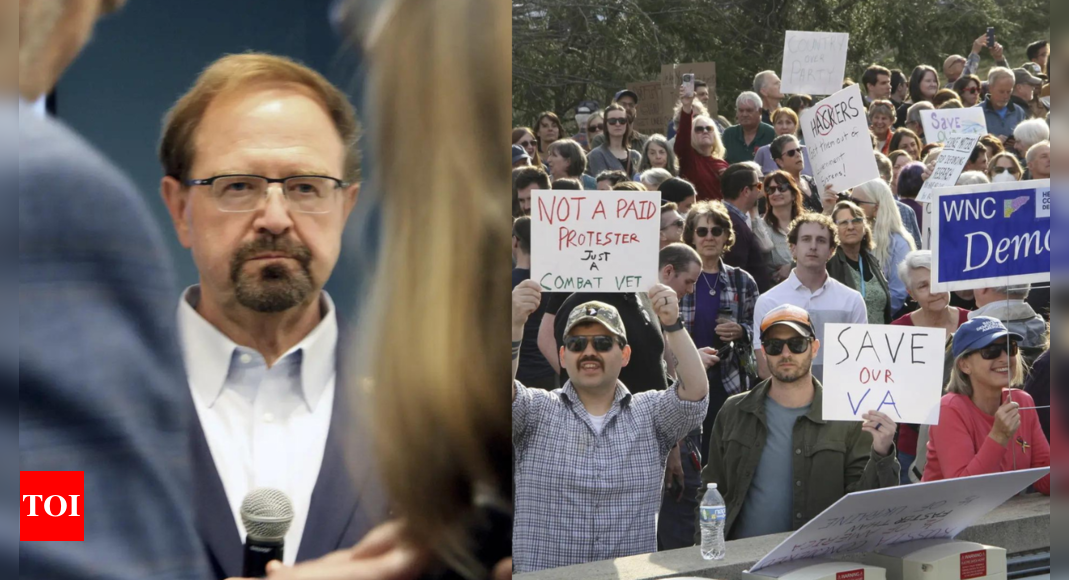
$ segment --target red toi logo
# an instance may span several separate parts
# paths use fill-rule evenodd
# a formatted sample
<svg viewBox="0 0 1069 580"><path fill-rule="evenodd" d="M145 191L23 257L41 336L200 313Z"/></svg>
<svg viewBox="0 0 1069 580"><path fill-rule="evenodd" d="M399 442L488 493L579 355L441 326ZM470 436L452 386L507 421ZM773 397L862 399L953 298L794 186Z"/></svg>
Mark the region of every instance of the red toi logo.
<svg viewBox="0 0 1069 580"><path fill-rule="evenodd" d="M84 541L84 518L81 510L84 496L84 471L21 471L20 476L20 494L21 502L20 525L20 541Z"/></svg>

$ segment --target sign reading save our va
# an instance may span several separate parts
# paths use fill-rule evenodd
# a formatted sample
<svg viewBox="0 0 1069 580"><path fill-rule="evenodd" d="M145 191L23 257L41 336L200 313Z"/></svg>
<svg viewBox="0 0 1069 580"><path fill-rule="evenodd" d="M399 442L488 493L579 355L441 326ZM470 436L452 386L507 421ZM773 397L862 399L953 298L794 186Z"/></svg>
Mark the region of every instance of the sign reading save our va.
<svg viewBox="0 0 1069 580"><path fill-rule="evenodd" d="M544 292L645 292L657 283L660 225L660 192L604 191L539 191L532 192L531 233L531 279L539 283Z"/></svg>
<svg viewBox="0 0 1069 580"><path fill-rule="evenodd" d="M946 334L945 329L890 325L853 325L836 323L825 325L823 391L823 419L827 421L863 421L862 416L869 411L880 411L899 423L936 425L939 421L940 400L942 396Z"/></svg>
<svg viewBox="0 0 1069 580"><path fill-rule="evenodd" d="M1049 282L1051 269L1051 242L1050 179L936 189L932 237L933 264L932 273L932 290L938 292L1020 284Z"/></svg>

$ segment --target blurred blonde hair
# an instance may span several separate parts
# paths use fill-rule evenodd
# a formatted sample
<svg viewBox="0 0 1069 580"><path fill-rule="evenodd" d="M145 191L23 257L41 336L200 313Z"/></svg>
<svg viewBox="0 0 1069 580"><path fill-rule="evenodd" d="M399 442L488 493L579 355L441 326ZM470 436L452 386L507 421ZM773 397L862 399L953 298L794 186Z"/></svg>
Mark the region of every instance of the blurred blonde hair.
<svg viewBox="0 0 1069 580"><path fill-rule="evenodd" d="M361 316L358 368L367 375L373 425L383 480L412 541L433 551L445 564L471 578L487 574L475 557L468 527L483 498L493 496L511 510L511 440L509 331L511 311L510 259L511 221L508 197L499 194L509 188L510 167L503 155L510 126L511 63L510 4L501 1L463 0L392 0L364 37L371 64L369 102L375 121L369 128L377 162L375 177L383 205L382 244L372 289ZM433 98L414 87L436 86Z"/></svg>

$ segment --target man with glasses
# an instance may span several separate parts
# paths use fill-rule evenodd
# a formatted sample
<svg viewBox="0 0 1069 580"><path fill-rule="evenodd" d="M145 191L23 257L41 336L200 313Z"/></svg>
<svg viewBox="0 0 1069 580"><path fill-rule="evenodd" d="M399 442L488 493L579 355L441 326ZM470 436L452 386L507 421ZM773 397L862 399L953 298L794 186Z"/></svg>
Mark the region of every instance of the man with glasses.
<svg viewBox="0 0 1069 580"><path fill-rule="evenodd" d="M822 415L822 386L811 370L821 346L812 320L805 310L787 303L768 312L760 322L762 340L772 376L749 392L731 397L717 416L708 452L708 462L702 473L703 484L716 483L727 504L726 538L733 540L797 530L848 493L898 486L900 469L893 443L898 424L885 413L870 411L863 416L864 422L826 422Z"/></svg>
<svg viewBox="0 0 1069 580"><path fill-rule="evenodd" d="M285 564L315 558L359 540L381 517L383 508L368 494L358 496L339 444L352 440L359 427L351 420L344 389L335 385L339 336L335 305L323 289L338 259L343 229L357 198L356 119L348 99L318 73L285 58L251 53L224 57L207 68L167 115L159 154L165 172L160 188L181 244L191 249L200 283L185 290L178 308L178 323L196 414L194 445L197 524L219 578L240 575L244 531L239 512L244 495L258 487L281 489L292 500L295 516L285 539Z"/></svg>
<svg viewBox="0 0 1069 580"><path fill-rule="evenodd" d="M570 379L561 389L549 392L529 388L513 381L513 437L516 463L515 488L514 567L520 573L657 551L655 518L661 505L665 465L670 450L688 433L699 427L707 409L708 386L703 363L681 320L677 295L671 288L659 284L652 287L648 296L676 361L677 380L668 389L647 391L633 396L619 373L631 363L632 351L620 312L603 302L585 302L568 311L562 346L557 354ZM528 279L513 290L513 376L516 372L525 321L542 304L539 285Z"/></svg>
<svg viewBox="0 0 1069 580"><path fill-rule="evenodd" d="M683 230L685 222L678 210L678 205L672 202L668 202L661 206L660 247L663 250L667 245L682 242Z"/></svg>
<svg viewBox="0 0 1069 580"><path fill-rule="evenodd" d="M755 162L745 162L732 165L721 177L724 203L728 208L735 236L735 243L723 256L724 263L742 269L752 276L760 292L766 292L772 287L771 276L771 268L766 261L758 239L753 230L751 212L758 202L764 195L761 169Z"/></svg>

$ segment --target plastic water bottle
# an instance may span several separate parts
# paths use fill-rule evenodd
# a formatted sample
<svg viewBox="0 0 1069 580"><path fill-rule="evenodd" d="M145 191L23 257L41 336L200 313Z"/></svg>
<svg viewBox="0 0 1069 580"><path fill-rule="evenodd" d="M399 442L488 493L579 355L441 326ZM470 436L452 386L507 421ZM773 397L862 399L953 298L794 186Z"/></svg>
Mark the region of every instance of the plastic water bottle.
<svg viewBox="0 0 1069 580"><path fill-rule="evenodd" d="M707 560L723 560L726 554L725 540L724 533L727 515L725 501L718 491L716 483L710 483L700 505L701 551L702 557Z"/></svg>

